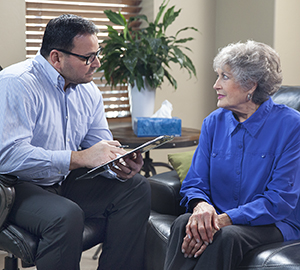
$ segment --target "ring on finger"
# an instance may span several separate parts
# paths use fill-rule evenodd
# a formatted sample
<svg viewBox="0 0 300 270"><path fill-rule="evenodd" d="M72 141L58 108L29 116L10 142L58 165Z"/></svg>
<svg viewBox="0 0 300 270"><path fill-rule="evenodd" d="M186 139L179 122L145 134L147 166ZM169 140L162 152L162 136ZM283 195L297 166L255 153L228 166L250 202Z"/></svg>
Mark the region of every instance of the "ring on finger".
<svg viewBox="0 0 300 270"><path fill-rule="evenodd" d="M129 175L132 173L132 169L128 168L130 169L129 173L126 174Z"/></svg>

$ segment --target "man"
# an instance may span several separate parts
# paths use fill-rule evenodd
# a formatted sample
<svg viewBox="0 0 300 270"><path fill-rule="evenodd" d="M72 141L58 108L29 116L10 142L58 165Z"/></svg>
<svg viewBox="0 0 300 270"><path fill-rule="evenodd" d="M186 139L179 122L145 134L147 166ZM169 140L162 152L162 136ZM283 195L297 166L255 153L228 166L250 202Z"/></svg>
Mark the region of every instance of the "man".
<svg viewBox="0 0 300 270"><path fill-rule="evenodd" d="M4 69L0 74L0 92L2 97L0 101L0 173L20 176L20 182L15 186L16 199L9 218L11 222L40 237L36 258L36 265L39 270L78 270L82 249L82 236L85 219L94 219L103 231L103 250L99 260L99 269L143 269L143 256L146 225L150 210L150 190L146 179L138 174L143 164L141 154L125 159L125 163L118 163L109 174L92 179L74 180L89 168L93 168L113 159L119 155L126 153L120 146L119 142L113 140L104 113L102 95L92 80L94 71L100 66L98 58L100 51L97 36L97 27L92 23L75 15L63 15L50 21L46 28L40 53L33 58Z"/></svg>

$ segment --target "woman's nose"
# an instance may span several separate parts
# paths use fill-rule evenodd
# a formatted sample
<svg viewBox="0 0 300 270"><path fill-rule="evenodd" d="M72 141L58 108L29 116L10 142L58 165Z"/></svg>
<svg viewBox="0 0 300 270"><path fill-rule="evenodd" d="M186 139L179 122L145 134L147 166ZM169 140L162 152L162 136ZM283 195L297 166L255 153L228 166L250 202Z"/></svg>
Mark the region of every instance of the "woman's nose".
<svg viewBox="0 0 300 270"><path fill-rule="evenodd" d="M215 90L219 88L220 87L219 82L219 78L217 78L213 86L213 87Z"/></svg>

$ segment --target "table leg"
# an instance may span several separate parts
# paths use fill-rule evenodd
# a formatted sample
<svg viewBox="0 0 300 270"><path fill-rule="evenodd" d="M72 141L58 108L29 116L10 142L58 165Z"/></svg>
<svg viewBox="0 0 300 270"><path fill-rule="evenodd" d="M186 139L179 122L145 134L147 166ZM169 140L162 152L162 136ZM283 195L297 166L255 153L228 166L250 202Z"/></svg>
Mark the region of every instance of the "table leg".
<svg viewBox="0 0 300 270"><path fill-rule="evenodd" d="M146 172L145 173L145 177L150 177L150 173L151 171L152 175L155 175L156 173L156 171L153 165L153 164L152 160L153 161L150 157L150 151L149 151L145 153L144 164L142 168L142 171Z"/></svg>
<svg viewBox="0 0 300 270"><path fill-rule="evenodd" d="M149 151L145 153L144 164L141 170L145 172L145 177L150 177L150 171L152 175L152 176L156 174L155 166L162 166L167 168L171 170L173 170L173 167L166 163L162 162L153 162L153 159L150 158L150 151Z"/></svg>

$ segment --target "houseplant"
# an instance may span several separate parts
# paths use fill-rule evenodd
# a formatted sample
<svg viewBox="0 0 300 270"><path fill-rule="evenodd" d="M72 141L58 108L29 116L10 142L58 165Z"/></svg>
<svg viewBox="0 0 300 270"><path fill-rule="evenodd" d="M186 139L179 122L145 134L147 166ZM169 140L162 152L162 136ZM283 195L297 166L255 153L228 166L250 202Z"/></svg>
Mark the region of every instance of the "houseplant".
<svg viewBox="0 0 300 270"><path fill-rule="evenodd" d="M105 77L107 84L113 87L126 84L131 87L135 86L140 91L148 86L153 89L160 87L165 77L166 77L172 86L177 90L177 81L169 72L171 62L177 64L182 68L188 71L190 76L196 76L196 71L191 59L181 49L191 50L183 44L194 39L191 37L178 39L178 35L182 32L188 30L199 31L193 27L186 27L181 29L173 36L166 36L166 29L172 24L179 15L182 9L175 11L175 5L166 10L169 1L163 0L154 22L149 22L147 16L143 15L138 15L134 17L130 17L128 22L120 12L114 12L106 9L105 13L110 22L116 25L122 26L123 30L119 32L110 25L107 26L108 34L108 39L103 41L103 49L101 61L101 66L98 70L104 71L102 79ZM133 24L139 20L147 26L140 28L134 28Z"/></svg>

